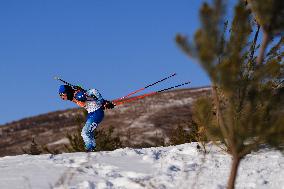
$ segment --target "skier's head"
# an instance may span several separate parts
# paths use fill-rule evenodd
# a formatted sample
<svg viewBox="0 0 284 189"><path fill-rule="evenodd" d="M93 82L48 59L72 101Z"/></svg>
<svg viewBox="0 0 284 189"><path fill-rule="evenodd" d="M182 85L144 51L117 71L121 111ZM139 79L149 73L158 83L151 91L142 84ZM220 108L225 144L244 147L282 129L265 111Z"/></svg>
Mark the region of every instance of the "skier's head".
<svg viewBox="0 0 284 189"><path fill-rule="evenodd" d="M58 91L61 98L61 99L65 100L69 100L72 101L74 96L74 91L72 87L68 85L62 85L59 87L59 91Z"/></svg>

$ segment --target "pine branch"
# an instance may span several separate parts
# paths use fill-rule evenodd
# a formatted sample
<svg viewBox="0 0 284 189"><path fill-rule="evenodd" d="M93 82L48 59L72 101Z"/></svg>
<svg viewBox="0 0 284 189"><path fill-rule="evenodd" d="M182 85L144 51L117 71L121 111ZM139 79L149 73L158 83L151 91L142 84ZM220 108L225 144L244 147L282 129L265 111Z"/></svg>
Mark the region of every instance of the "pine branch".
<svg viewBox="0 0 284 189"><path fill-rule="evenodd" d="M262 44L260 49L259 54L256 61L258 65L262 64L263 62L264 57L265 53L265 51L268 45L271 40L271 35L268 33L264 31L263 35L263 39Z"/></svg>

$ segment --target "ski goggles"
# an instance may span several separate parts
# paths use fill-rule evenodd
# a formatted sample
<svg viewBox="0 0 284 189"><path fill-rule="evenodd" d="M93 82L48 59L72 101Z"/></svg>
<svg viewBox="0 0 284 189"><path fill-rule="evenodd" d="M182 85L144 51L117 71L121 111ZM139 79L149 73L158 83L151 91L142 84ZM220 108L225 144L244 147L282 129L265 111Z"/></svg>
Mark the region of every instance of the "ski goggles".
<svg viewBox="0 0 284 189"><path fill-rule="evenodd" d="M66 93L59 93L60 96L62 96L66 95Z"/></svg>

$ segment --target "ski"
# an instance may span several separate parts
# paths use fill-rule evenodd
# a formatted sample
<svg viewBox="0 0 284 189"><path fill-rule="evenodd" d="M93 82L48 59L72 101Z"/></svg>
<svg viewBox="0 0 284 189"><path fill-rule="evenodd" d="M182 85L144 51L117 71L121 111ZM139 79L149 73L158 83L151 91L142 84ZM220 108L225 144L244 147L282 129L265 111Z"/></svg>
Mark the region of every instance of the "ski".
<svg viewBox="0 0 284 189"><path fill-rule="evenodd" d="M171 75L164 78L155 82L144 87L134 91L128 94L127 95L117 99L116 99L111 102L115 102L113 103L120 101L129 97L137 93L146 89L150 87L166 80L177 75L178 74L175 73L171 74Z"/></svg>
<svg viewBox="0 0 284 189"><path fill-rule="evenodd" d="M192 82L188 81L190 82L187 82L174 86L168 88L162 89L158 91L153 92L142 95L127 99L119 101L112 101L116 106L119 105L130 102L140 99L150 96L166 91L176 88L186 85L190 84Z"/></svg>

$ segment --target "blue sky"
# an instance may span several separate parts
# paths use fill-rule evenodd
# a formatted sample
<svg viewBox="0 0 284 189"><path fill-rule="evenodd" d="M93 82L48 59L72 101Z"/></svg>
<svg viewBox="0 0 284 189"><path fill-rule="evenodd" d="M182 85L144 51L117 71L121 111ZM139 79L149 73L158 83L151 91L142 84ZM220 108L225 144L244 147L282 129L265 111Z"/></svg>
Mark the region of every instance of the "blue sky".
<svg viewBox="0 0 284 189"><path fill-rule="evenodd" d="M159 89L190 80L192 83L190 87L210 85L209 79L196 62L182 53L175 43L174 38L177 33L183 33L191 37L199 26L198 10L203 1L195 0L180 0L176 1L152 0L135 1L131 0L85 1L55 0L42 1L38 0L30 1L12 0L8 1L0 1L0 53L1 109L0 124L2 124L23 118L53 111L76 107L70 102L65 102L60 100L57 93L60 83L54 80L53 76L59 76L72 83L81 85L86 88L97 88L106 99L115 99L175 72L177 76L168 81L145 92Z"/></svg>

